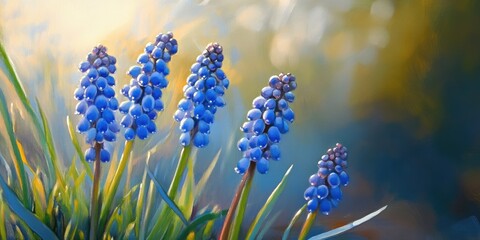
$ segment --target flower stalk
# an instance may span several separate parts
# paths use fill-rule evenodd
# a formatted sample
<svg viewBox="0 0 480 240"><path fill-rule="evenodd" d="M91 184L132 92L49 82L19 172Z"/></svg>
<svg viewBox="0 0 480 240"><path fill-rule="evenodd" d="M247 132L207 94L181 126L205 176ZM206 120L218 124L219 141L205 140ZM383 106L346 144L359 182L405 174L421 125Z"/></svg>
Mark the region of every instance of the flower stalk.
<svg viewBox="0 0 480 240"><path fill-rule="evenodd" d="M308 214L306 220L303 225L302 229L299 235L299 240L304 240L306 237L308 233L316 218L318 211L313 211Z"/></svg>
<svg viewBox="0 0 480 240"><path fill-rule="evenodd" d="M96 236L97 229L99 218L99 209L102 207L98 205L100 202L98 198L99 191L99 187L101 176L101 169L100 152L103 147L101 143L96 143L94 148L95 148L96 155L94 169L94 175L92 191L91 197L90 220L90 237L89 239L93 240L97 239Z"/></svg>
<svg viewBox="0 0 480 240"><path fill-rule="evenodd" d="M251 187L251 183L253 179L256 167L256 163L252 162L249 167L247 172L243 176L241 181L236 191L234 198L233 198L226 217L221 231L219 239L222 240L228 239L229 234L234 215L236 211L238 205L241 199L243 200L241 206L246 204L249 194ZM236 222L239 222L239 227L243 219L244 209L239 209L239 210L235 219Z"/></svg>

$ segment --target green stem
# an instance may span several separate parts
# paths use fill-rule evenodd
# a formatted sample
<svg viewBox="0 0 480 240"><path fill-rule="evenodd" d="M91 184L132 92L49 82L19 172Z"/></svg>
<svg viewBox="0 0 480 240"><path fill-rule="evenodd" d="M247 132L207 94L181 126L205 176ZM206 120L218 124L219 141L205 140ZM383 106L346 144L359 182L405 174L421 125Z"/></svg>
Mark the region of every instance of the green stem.
<svg viewBox="0 0 480 240"><path fill-rule="evenodd" d="M99 191L99 185L101 177L101 169L100 152L103 146L102 145L104 144L96 143L95 145L95 149L96 155L94 169L94 175L92 191L91 197L90 220L90 240L94 240L97 239L96 236L97 229L99 217L98 214L98 205L99 201L98 197Z"/></svg>
<svg viewBox="0 0 480 240"><path fill-rule="evenodd" d="M189 146L184 147L181 153L179 161L171 184L168 193L169 197L173 200L175 199L181 179L186 168L190 154L192 149L191 145L187 145Z"/></svg>
<svg viewBox="0 0 480 240"><path fill-rule="evenodd" d="M108 189L108 193L105 194L105 200L103 206L101 210L100 219L98 226L99 226L99 230L104 226L107 220L107 217L110 211L111 206L119 184L126 166L131 154L135 140L125 141L125 147L122 155L116 172L115 173L110 185ZM100 232L96 235L103 234L103 231L98 231Z"/></svg>
<svg viewBox="0 0 480 240"><path fill-rule="evenodd" d="M168 191L168 195L174 202L176 196L181 179L188 163L188 158L189 160L192 148L193 146L190 145L183 147L174 175ZM166 213L168 208L166 207L161 210L159 215L160 217L156 221L150 233L147 237L147 240L156 239L159 237L155 235L160 231L161 223L167 220L163 219Z"/></svg>
<svg viewBox="0 0 480 240"><path fill-rule="evenodd" d="M3 91L0 88L0 112L3 116L10 143L15 156L15 162L17 173L19 179L20 187L22 191L21 201L25 208L31 210L32 203L30 198L28 186L28 180L27 175L24 168L24 164L17 144L17 140L14 134L13 124L10 116L8 112L8 109Z"/></svg>
<svg viewBox="0 0 480 240"><path fill-rule="evenodd" d="M310 213L309 213L304 224L303 225L302 229L299 235L299 240L304 240L306 237L310 229L313 224L314 220L315 222L316 216L318 211L314 211Z"/></svg>
<svg viewBox="0 0 480 240"><path fill-rule="evenodd" d="M254 176L256 166L256 162L251 162L249 167L247 171L244 175L238 187L229 209L222 228L219 238L220 240L224 240L228 239L229 235L230 227L232 223L233 217L236 211L237 207L240 201L240 207L236 216L234 226L233 232L232 236L238 236L238 232L240 228L243 218L248 197L251 187L251 183Z"/></svg>

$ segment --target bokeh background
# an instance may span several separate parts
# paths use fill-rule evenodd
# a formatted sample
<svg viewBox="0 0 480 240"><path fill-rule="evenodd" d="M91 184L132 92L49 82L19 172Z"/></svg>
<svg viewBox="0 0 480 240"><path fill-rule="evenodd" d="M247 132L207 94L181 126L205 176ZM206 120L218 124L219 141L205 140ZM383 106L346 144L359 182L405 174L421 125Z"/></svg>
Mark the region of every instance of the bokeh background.
<svg viewBox="0 0 480 240"><path fill-rule="evenodd" d="M329 216L320 216L311 232L315 234L352 221L387 204L389 208L376 218L343 235L338 239L480 239L480 110L475 107L480 100L480 2L472 0L449 1L445 0L314 0L220 1L216 0L146 1L109 0L101 1L24 0L0 0L0 25L1 37L31 99L37 97L47 114L65 167L71 161L74 151L69 141L65 118L69 114L75 123L73 92L81 75L76 68L95 44L103 43L118 60L116 79L120 86L130 81L124 72L133 64L145 45L161 32L173 31L180 44L179 52L171 63L170 85L166 95L166 110L157 121L161 129L160 134L135 146L135 159L128 172L144 169L146 148L156 149L149 164L152 169L157 168L161 183L167 186L173 173L180 148L177 143L179 132L171 116L174 111L191 64L207 43L217 41L225 47L225 70L231 81L231 87L225 96L229 104L217 114L209 148L198 150L197 171L200 175L216 153L221 150L220 160L208 185L200 200L200 204L227 208L241 176L232 171L241 154L234 146L242 133L238 130L253 99L274 73L291 72L297 76L299 86L293 106L297 119L281 143L283 160L271 163L268 174L255 176L247 214L246 223L251 220L290 165L294 165L288 184L276 206L277 219L268 234L269 239L277 239L297 209L304 205L303 192L308 185L307 178L317 170L316 163L326 149L340 141L349 148L351 184L344 190L344 200ZM37 144L29 140L29 121L23 121L23 109L13 110L29 159L40 159ZM0 73L0 85L15 108L18 101L6 76ZM0 136L0 149L6 149L6 139ZM133 174L132 182L140 181L140 174Z"/></svg>

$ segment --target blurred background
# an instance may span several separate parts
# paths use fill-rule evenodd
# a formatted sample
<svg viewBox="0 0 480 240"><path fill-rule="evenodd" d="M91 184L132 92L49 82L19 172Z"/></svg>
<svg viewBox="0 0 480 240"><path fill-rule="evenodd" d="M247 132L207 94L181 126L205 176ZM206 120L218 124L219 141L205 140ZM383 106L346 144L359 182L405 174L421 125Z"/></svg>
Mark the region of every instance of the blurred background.
<svg viewBox="0 0 480 240"><path fill-rule="evenodd" d="M232 171L241 155L234 145L241 135L239 130L253 99L267 83L270 76L282 72L291 72L297 76L296 102L292 106L296 114L296 120L281 141L282 157L281 162L272 162L268 174L255 176L247 212L246 223L253 218L289 166L294 165L288 184L276 205L277 219L268 234L269 239L278 239L294 213L304 204L303 193L308 185L308 177L317 171L317 161L326 149L341 141L350 150L349 169L351 183L344 191L344 199L330 215L318 217L311 234L317 234L357 219L387 204L387 210L374 219L343 235L339 239L480 239L480 111L474 107L480 100L480 2L472 0L404 0L344 0L190 1L135 1L117 0L95 1L29 0L0 0L0 27L1 37L30 98L38 98L54 131L55 142L66 167L71 161L74 151L69 139L65 118L69 114L75 123L73 93L81 76L77 67L94 45L101 43L107 46L109 54L118 57L117 90L129 81L125 72L135 61L145 45L161 32L172 31L179 42L179 51L171 63L165 110L157 121L161 132L147 141L136 143L134 160L128 172L143 171L147 149L154 147L150 168L157 168L161 183L167 186L172 176L180 149L178 142L179 131L172 117L191 64L209 42L216 41L224 46L225 70L231 81L231 87L226 94L227 107L217 112L209 147L198 151L196 172L201 174L217 152L221 150L220 160L199 204L227 208L241 176ZM15 103L18 99L4 74L0 72L0 86L7 94L7 99ZM22 122L23 108L15 112L20 135L29 140L29 122ZM38 143L23 141L30 159L40 158ZM0 136L0 149L6 149L6 139ZM140 182L141 175L133 173L132 183ZM124 145L120 137L116 147ZM298 224L292 237L300 230Z"/></svg>

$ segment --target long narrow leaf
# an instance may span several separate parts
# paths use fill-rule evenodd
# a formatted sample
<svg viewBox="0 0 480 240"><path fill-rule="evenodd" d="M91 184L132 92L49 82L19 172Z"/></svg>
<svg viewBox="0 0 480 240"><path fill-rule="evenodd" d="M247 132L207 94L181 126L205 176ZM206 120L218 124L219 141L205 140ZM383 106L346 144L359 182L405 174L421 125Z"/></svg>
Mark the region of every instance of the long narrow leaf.
<svg viewBox="0 0 480 240"><path fill-rule="evenodd" d="M8 112L8 108L4 94L0 88L0 112L3 116L4 121L9 138L15 157L15 163L17 175L19 179L22 194L21 199L24 206L28 208L31 206L30 195L29 197L27 176L24 167L20 151L17 144L16 138L14 134L13 124L12 123L11 118Z"/></svg>
<svg viewBox="0 0 480 240"><path fill-rule="evenodd" d="M100 216L99 227L99 231L102 232L108 217L113 200L117 190L125 168L130 157L132 150L133 150L134 140L126 141L124 151L121 157L119 165L107 190L104 200Z"/></svg>
<svg viewBox="0 0 480 240"><path fill-rule="evenodd" d="M195 199L199 199L200 195L205 187L205 186L211 175L219 159L221 152L221 150L219 150L211 162L207 169L203 172L202 176L199 181L195 188Z"/></svg>
<svg viewBox="0 0 480 240"><path fill-rule="evenodd" d="M291 220L289 224L285 230L283 236L282 235L282 240L287 240L288 238L289 232L290 234L291 229L295 223L300 217L305 210L307 206L305 203L296 213Z"/></svg>
<svg viewBox="0 0 480 240"><path fill-rule="evenodd" d="M6 217L2 217L4 216L8 216L6 214L5 208L5 204L3 198L3 192L0 188L0 216L3 216L1 217L0 218L0 239L7 239L7 234L6 225L8 221Z"/></svg>
<svg viewBox="0 0 480 240"><path fill-rule="evenodd" d="M24 208L20 202L15 195L7 185L4 180L0 176L0 184L3 190L3 197L6 201L13 212L28 225L29 228L37 234L43 239L58 239L56 235L45 225L41 221L35 217L35 215L28 210Z"/></svg>
<svg viewBox="0 0 480 240"><path fill-rule="evenodd" d="M135 185L125 194L119 203L115 208L113 211L114 214L120 211L124 205L125 204L129 203L130 199L134 192L138 189L139 185ZM113 217L108 220L105 230L106 233L110 232L110 229L113 223L114 217Z"/></svg>
<svg viewBox="0 0 480 240"><path fill-rule="evenodd" d="M167 193L153 175L150 170L147 170L147 172L149 176L154 183L158 191L162 198L165 202L181 220L184 224L185 225L189 224L187 220L180 209L174 201L169 197Z"/></svg>
<svg viewBox="0 0 480 240"><path fill-rule="evenodd" d="M149 151L147 154L147 158L145 168L140 186L140 189L138 193L136 208L135 213L136 214L135 219L135 234L137 238L142 239L142 237L140 237L140 229L145 220L143 219L144 213L144 200L146 191L145 190L147 182L146 178L148 166L149 161L151 154Z"/></svg>
<svg viewBox="0 0 480 240"><path fill-rule="evenodd" d="M14 87L15 91L27 112L30 116L33 121L36 130L39 136L41 145L44 150L43 152L47 163L49 178L53 184L55 181L56 173L53 167L54 164L51 157L45 153L49 152L49 148L47 146L46 137L42 130L42 126L39 119L35 113L33 108L28 98L27 97L24 89L14 68L13 64L6 51L1 40L0 42L0 60L2 60L7 70L9 76L8 78Z"/></svg>
<svg viewBox="0 0 480 240"><path fill-rule="evenodd" d="M385 206L357 220L338 228L329 231L309 238L309 240L319 240L328 238L340 234L353 228L371 219L379 214L386 209L388 205Z"/></svg>
<svg viewBox="0 0 480 240"><path fill-rule="evenodd" d="M75 134L75 130L73 125L68 115L67 117L67 125L69 132L70 137L75 150L77 153L90 179L93 179L93 174L90 166L86 160L80 146L78 139Z"/></svg>
<svg viewBox="0 0 480 240"><path fill-rule="evenodd" d="M53 138L51 134L51 131L49 127L48 121L44 112L42 108L41 107L40 102L36 98L37 104L37 105L41 118L43 126L46 143L51 159L51 163L56 177L60 181L61 187L65 187L65 180L64 180L57 164L58 163ZM54 181L56 180L55 178Z"/></svg>
<svg viewBox="0 0 480 240"><path fill-rule="evenodd" d="M267 222L266 222L257 236L256 240L257 239L264 239L264 235L266 234L273 224L277 219L280 215L280 212L276 212L273 216L268 218Z"/></svg>
<svg viewBox="0 0 480 240"><path fill-rule="evenodd" d="M227 214L228 210L223 210L219 212L214 212L206 213L198 217L187 226L181 233L177 238L178 239L186 239L186 238L190 232L194 231L196 228L205 224L208 222L224 216Z"/></svg>
<svg viewBox="0 0 480 240"><path fill-rule="evenodd" d="M288 169L280 182L270 195L263 207L262 207L252 223L248 232L246 239L254 239L258 233L266 218L271 211L278 198L283 191L287 182L288 177L293 166L292 164Z"/></svg>

